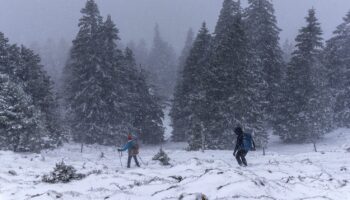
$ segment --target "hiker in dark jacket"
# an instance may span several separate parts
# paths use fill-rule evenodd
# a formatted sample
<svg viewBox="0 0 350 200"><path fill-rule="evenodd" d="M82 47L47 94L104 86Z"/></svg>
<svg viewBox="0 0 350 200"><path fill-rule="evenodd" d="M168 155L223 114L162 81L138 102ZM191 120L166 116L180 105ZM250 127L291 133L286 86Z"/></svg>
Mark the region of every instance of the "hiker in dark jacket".
<svg viewBox="0 0 350 200"><path fill-rule="evenodd" d="M247 162L245 157L247 154L249 150L255 150L255 143L250 134L246 133L244 133L241 127L236 127L234 131L236 133L237 137L236 145L233 154L237 161L240 166L247 166Z"/></svg>
<svg viewBox="0 0 350 200"><path fill-rule="evenodd" d="M129 133L128 137L128 141L124 146L123 148L119 148L118 151L120 152L128 150L128 155L127 168L130 168L131 160L133 157L135 161L135 162L138 167L140 167L140 165L137 159L137 156L139 152L137 141L137 140L136 136L133 140L131 133L130 135Z"/></svg>

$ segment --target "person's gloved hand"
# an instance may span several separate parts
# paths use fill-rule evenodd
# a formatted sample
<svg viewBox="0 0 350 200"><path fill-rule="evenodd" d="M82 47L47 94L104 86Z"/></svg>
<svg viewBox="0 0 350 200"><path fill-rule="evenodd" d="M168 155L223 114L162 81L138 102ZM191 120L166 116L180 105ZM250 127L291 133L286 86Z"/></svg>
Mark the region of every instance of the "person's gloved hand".
<svg viewBox="0 0 350 200"><path fill-rule="evenodd" d="M119 152L121 152L123 150L119 148L118 151Z"/></svg>
<svg viewBox="0 0 350 200"><path fill-rule="evenodd" d="M236 156L236 151L234 151L233 154L233 156Z"/></svg>

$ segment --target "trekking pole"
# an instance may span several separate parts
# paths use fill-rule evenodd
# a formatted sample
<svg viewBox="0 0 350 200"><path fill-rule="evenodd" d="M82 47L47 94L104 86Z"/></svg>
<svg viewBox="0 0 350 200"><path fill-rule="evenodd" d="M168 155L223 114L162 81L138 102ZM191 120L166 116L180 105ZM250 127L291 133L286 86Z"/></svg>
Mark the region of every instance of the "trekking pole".
<svg viewBox="0 0 350 200"><path fill-rule="evenodd" d="M119 152L119 155L121 167L123 167L122 161L121 156L122 158L122 152Z"/></svg>
<svg viewBox="0 0 350 200"><path fill-rule="evenodd" d="M148 164L144 163L142 159L139 155L137 155L140 160L144 166L145 165L148 166Z"/></svg>

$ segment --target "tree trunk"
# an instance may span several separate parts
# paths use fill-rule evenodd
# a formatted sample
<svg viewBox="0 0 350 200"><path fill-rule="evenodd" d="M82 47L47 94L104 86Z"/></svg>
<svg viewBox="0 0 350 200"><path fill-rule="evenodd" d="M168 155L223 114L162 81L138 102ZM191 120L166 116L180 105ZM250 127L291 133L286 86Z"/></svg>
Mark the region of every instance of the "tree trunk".
<svg viewBox="0 0 350 200"><path fill-rule="evenodd" d="M203 128L203 124L201 122L201 137L202 141L201 146L202 152L204 152L205 146L205 136Z"/></svg>
<svg viewBox="0 0 350 200"><path fill-rule="evenodd" d="M317 149L316 142L313 142L314 150L316 153L317 151Z"/></svg>
<svg viewBox="0 0 350 200"><path fill-rule="evenodd" d="M266 155L265 148L264 146L263 148L263 156L265 156Z"/></svg>
<svg viewBox="0 0 350 200"><path fill-rule="evenodd" d="M85 144L81 143L81 153L83 153L83 149L84 145Z"/></svg>

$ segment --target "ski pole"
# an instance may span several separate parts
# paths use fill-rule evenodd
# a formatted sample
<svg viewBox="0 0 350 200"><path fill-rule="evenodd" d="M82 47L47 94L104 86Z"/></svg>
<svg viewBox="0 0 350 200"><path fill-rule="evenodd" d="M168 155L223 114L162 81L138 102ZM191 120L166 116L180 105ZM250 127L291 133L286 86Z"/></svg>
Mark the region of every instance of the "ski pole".
<svg viewBox="0 0 350 200"><path fill-rule="evenodd" d="M142 159L139 155L137 155L140 160L144 166L145 165L148 166L148 164L144 163Z"/></svg>
<svg viewBox="0 0 350 200"><path fill-rule="evenodd" d="M122 152L119 152L119 155L121 167L123 167L122 161L121 156L122 158Z"/></svg>

